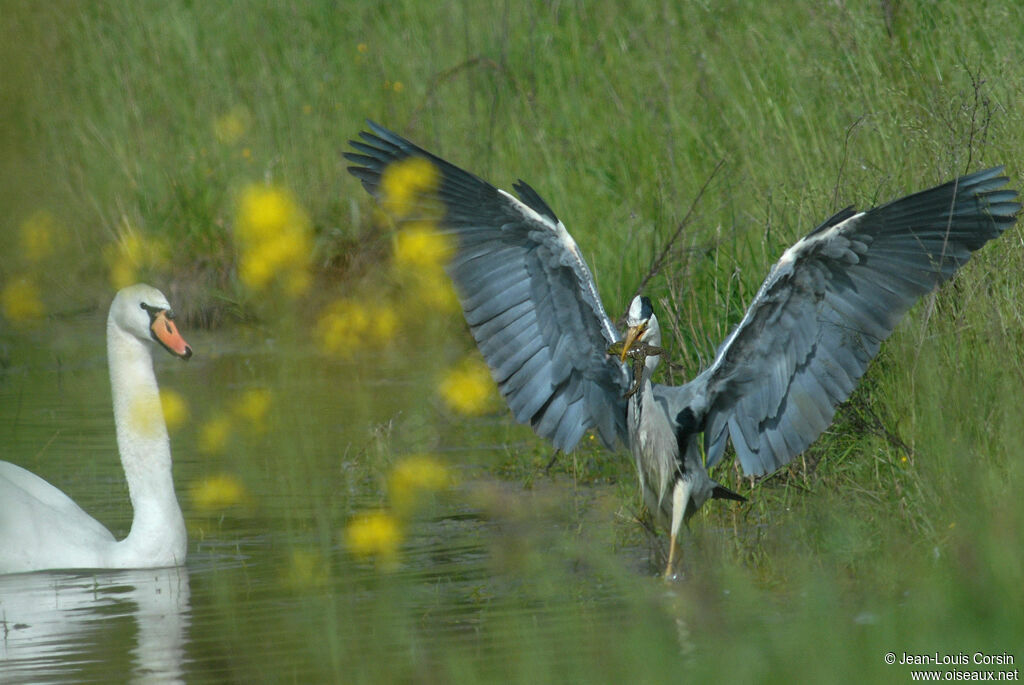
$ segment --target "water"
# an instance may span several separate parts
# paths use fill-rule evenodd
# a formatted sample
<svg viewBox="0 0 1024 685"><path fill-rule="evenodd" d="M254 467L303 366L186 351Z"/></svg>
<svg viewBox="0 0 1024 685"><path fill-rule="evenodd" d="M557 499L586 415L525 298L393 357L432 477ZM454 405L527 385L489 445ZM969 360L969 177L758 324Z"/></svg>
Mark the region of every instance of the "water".
<svg viewBox="0 0 1024 685"><path fill-rule="evenodd" d="M435 350L417 355L421 341L354 360L327 359L306 341L251 328L213 333L182 331L197 353L187 364L155 352L160 387L182 396L188 415L171 433L177 489L191 537L186 567L143 571L51 572L0 576L0 682L242 682L503 679L507 674L592 667L585 655L602 647L613 626L647 611L646 597L622 586L650 574L649 553L636 545L636 525L622 520L621 495L614 485L580 482L572 470L553 477L495 478L496 464L522 470L522 452L547 462L545 447L501 414L468 420L443 409L436 395L437 378L451 358ZM4 339L8 365L0 374L0 440L4 459L24 466L56 485L121 538L130 528L131 511L116 450L101 315L95 313L58 321ZM402 540L394 559L359 557L346 545L346 526L363 512L394 509L388 493L388 475L404 454L427 452L455 474L455 487L425 496L419 507L401 517ZM256 419L241 408L254 392L270 398L269 411ZM218 420L228 426L224 440L211 442L208 431ZM582 652L575 642L581 625L596 632ZM577 459L610 459L593 450Z"/></svg>
<svg viewBox="0 0 1024 685"><path fill-rule="evenodd" d="M2 632L0 643L0 674L5 682L33 683L67 681L110 680L116 674L128 673L135 682L181 682L185 673L185 646L191 619L191 600L189 570L182 568L166 569L88 573L37 573L0 576L0 625Z"/></svg>

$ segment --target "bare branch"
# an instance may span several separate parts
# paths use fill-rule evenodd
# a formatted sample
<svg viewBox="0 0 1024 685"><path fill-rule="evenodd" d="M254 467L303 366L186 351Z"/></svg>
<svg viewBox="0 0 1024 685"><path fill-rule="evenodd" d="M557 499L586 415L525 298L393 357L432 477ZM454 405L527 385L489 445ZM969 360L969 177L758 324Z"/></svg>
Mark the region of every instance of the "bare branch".
<svg viewBox="0 0 1024 685"><path fill-rule="evenodd" d="M652 263L647 273L641 280L630 299L630 300L643 292L648 282L660 272L667 258L675 244L681 235L683 230L691 221L696 207L712 181L726 161L722 159L717 164L700 189L683 218L677 226L674 232Z"/></svg>

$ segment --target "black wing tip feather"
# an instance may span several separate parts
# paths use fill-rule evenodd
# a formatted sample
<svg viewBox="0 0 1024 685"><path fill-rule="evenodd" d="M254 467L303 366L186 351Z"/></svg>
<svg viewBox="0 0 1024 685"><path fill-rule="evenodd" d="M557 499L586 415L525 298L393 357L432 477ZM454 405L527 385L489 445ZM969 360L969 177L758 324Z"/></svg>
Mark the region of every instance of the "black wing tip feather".
<svg viewBox="0 0 1024 685"><path fill-rule="evenodd" d="M351 139L347 142L355 151L342 151L342 157L356 165L345 168L349 173L360 180L370 194L376 196L383 169L390 164L418 153L427 156L425 152L404 138L367 118L366 125L370 130L360 131L358 135L361 140Z"/></svg>
<svg viewBox="0 0 1024 685"><path fill-rule="evenodd" d="M1010 180L1004 173L1006 165L999 165L994 167L971 174L960 179L961 183L967 184L970 197L983 198L986 202L986 209L993 218L1009 226L1016 221L1023 205L1018 201L1019 191L1015 188L1005 188Z"/></svg>
<svg viewBox="0 0 1024 685"><path fill-rule="evenodd" d="M1018 191L1012 188L1003 189L1011 181L1005 173L1005 165L998 165L961 176L930 190L925 190L910 196L921 195L937 190L951 189L958 200L976 198L982 198L1009 192L1016 198Z"/></svg>
<svg viewBox="0 0 1024 685"><path fill-rule="evenodd" d="M808 234L808 237L813 236L838 224L857 213L853 205L849 205L834 214L823 222Z"/></svg>
<svg viewBox="0 0 1024 685"><path fill-rule="evenodd" d="M557 216L551 208L540 196L534 189L521 179L513 184L513 188L524 203L539 214L551 219L555 224L559 223Z"/></svg>

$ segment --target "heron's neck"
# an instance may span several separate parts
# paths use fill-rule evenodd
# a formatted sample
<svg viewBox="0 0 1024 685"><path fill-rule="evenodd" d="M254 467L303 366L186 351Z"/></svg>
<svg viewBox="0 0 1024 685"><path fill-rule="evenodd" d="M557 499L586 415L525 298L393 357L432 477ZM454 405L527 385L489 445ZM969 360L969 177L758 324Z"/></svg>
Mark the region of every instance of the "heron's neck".
<svg viewBox="0 0 1024 685"><path fill-rule="evenodd" d="M149 346L108 320L108 354L117 442L133 508L133 520L130 534L118 546L124 554L144 554L150 557L159 556L184 560L186 541L184 522L174 489L169 440L164 420Z"/></svg>
<svg viewBox="0 0 1024 685"><path fill-rule="evenodd" d="M646 357L639 381L639 386L631 398L631 403L636 416L641 416L645 408L653 401L652 384L652 378L655 371L660 362L660 357L654 355Z"/></svg>

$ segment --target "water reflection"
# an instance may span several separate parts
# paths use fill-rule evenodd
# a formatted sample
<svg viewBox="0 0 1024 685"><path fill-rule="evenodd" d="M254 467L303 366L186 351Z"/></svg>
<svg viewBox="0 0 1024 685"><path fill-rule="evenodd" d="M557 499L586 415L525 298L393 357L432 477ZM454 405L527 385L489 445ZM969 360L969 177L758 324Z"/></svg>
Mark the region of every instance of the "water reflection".
<svg viewBox="0 0 1024 685"><path fill-rule="evenodd" d="M188 571L182 567L161 569L70 573L52 572L0 576L0 682L36 682L58 680L118 680L127 672L133 682L183 682L185 645L190 622L190 589ZM125 651L125 637L133 647Z"/></svg>

